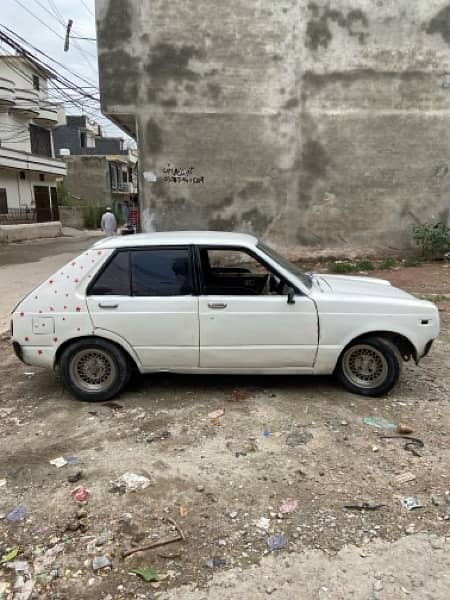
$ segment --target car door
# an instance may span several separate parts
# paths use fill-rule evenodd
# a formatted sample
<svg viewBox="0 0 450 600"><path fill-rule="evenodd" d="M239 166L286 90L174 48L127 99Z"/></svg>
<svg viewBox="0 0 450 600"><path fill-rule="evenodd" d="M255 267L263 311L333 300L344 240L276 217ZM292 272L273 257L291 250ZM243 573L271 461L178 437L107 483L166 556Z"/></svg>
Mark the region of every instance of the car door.
<svg viewBox="0 0 450 600"><path fill-rule="evenodd" d="M132 346L145 370L178 369L199 367L198 297L194 295L193 275L191 251L189 247L147 247L117 250L87 290L88 307L95 328L118 335Z"/></svg>
<svg viewBox="0 0 450 600"><path fill-rule="evenodd" d="M202 246L197 249L197 262L200 273L199 317L200 321L200 367L223 370L311 370L315 359L318 341L318 322L315 304L308 296L296 293L295 303L287 303L287 282L248 250L237 248L218 248Z"/></svg>

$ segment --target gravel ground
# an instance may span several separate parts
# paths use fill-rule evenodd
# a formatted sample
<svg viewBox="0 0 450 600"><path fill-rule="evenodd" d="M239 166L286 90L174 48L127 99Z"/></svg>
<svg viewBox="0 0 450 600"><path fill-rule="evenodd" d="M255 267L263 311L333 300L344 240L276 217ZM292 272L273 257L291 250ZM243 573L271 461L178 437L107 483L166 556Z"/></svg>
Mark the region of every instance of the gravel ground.
<svg viewBox="0 0 450 600"><path fill-rule="evenodd" d="M14 358L6 339L1 340L0 399L0 557L18 547L18 557L0 565L0 599L12 598L14 586L35 586L31 597L52 599L149 598L198 600L206 598L293 598L346 599L448 599L449 468L450 306L443 296L448 293L448 271L440 264L381 274L423 295L438 294L443 330L431 353L418 367L406 363L399 386L386 398L369 399L345 393L332 378L282 377L136 376L116 404L85 404L72 399L52 373L24 366ZM382 430L365 423L365 417L381 417L394 425L407 422L424 445L416 454L404 448L405 440L381 438L379 434L396 435L395 429ZM133 492L110 483L128 471L148 478L150 486ZM123 557L122 552L179 535L174 524L180 527L186 539ZM160 573L161 582L144 582L129 570L148 566ZM78 485L86 486L90 494L86 504L76 503L71 494ZM400 502L407 496L417 496L423 506L408 512ZM79 462L58 468L48 462L60 456L76 457ZM25 518L15 523L6 517L16 507L27 509ZM112 566L94 572L93 559L107 556ZM268 537L278 536L279 550L269 550ZM381 507L362 510L343 507L362 503ZM283 513L281 506L290 499L292 512ZM67 479L83 471L77 484ZM225 411L222 417L208 416L219 409Z"/></svg>

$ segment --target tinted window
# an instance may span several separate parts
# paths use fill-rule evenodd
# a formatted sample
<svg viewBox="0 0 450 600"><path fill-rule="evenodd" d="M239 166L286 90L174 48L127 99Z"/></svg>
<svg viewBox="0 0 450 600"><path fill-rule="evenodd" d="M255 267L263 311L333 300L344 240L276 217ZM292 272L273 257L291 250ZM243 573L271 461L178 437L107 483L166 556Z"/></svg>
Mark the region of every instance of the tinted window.
<svg viewBox="0 0 450 600"><path fill-rule="evenodd" d="M192 277L189 253L188 249L168 249L133 251L131 256L132 282L132 294L139 296L164 296L189 295L193 293Z"/></svg>
<svg viewBox="0 0 450 600"><path fill-rule="evenodd" d="M101 273L89 290L89 294L94 295L130 295L129 268L129 257L128 252L118 252L112 259Z"/></svg>

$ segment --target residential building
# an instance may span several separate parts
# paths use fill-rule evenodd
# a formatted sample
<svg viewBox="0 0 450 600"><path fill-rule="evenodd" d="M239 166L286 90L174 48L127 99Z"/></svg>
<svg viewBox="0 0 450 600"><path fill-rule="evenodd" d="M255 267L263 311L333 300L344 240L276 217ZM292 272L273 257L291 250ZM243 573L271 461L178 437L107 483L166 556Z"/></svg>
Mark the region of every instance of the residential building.
<svg viewBox="0 0 450 600"><path fill-rule="evenodd" d="M282 246L306 245L389 249L401 249L412 243L412 227L420 221L448 221L450 213L450 138L446 133L450 128L450 10L447 0L379 2L250 0L246 2L139 0L96 0L96 10L102 111L139 142L140 196L143 229L220 229L252 231Z"/></svg>
<svg viewBox="0 0 450 600"><path fill-rule="evenodd" d="M66 167L64 161L55 158L52 131L55 125L63 123L65 117L63 108L50 102L48 92L49 73L30 60L20 56L2 55L0 59L0 223L43 222L58 219L58 209L56 183L66 175Z"/></svg>
<svg viewBox="0 0 450 600"><path fill-rule="evenodd" d="M123 138L103 136L101 126L84 115L67 115L66 124L56 128L54 132L55 152L64 158L67 168L67 174L64 184L67 191L73 199L78 200L82 203L93 203L102 207L113 206L121 212L125 222L130 222L132 210L134 216L138 201L137 168L137 154L127 147Z"/></svg>

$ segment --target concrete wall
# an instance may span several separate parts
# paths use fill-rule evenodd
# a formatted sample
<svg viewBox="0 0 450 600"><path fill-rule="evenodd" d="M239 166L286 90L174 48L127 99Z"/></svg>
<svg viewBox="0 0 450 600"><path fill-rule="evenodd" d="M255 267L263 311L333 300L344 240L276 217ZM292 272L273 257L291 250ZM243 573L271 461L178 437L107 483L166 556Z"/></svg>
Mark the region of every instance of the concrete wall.
<svg viewBox="0 0 450 600"><path fill-rule="evenodd" d="M77 229L84 229L84 216L82 207L72 206L59 206L59 214L61 222L63 227L71 227Z"/></svg>
<svg viewBox="0 0 450 600"><path fill-rule="evenodd" d="M100 205L110 204L112 200L109 179L108 163L105 157L79 156L71 156L63 159L67 166L67 174L64 180L64 186L69 193L86 201L93 202Z"/></svg>
<svg viewBox="0 0 450 600"><path fill-rule="evenodd" d="M450 0L389 1L381 0L247 0L174 0L96 0L102 109L129 131L136 131L140 154L142 222L145 229L218 229L251 231L283 246L318 245L401 249L411 244L411 229L418 221L449 220L450 104Z"/></svg>
<svg viewBox="0 0 450 600"><path fill-rule="evenodd" d="M62 235L62 227L61 222L57 221L52 222L14 225L0 225L0 243L7 243L27 241L35 239L57 237Z"/></svg>

